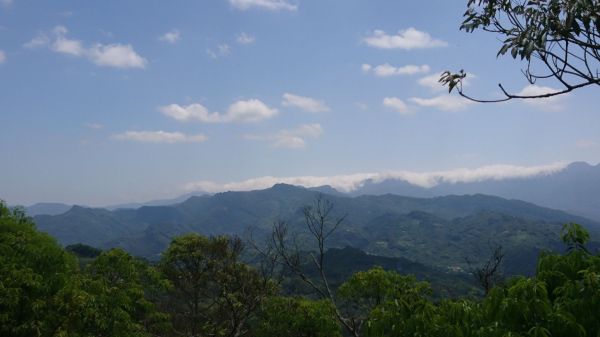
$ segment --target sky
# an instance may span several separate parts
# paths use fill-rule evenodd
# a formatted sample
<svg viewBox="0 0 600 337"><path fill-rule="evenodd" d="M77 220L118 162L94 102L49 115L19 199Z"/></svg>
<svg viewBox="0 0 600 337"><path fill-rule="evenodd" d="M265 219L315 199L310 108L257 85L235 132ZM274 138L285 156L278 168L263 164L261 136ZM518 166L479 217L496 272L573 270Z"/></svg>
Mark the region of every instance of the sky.
<svg viewBox="0 0 600 337"><path fill-rule="evenodd" d="M552 171L572 161L600 162L600 115L597 104L597 88L585 89L552 99L479 105L449 94L435 82L441 71L465 69L469 74L465 90L474 97L498 98L498 83L516 93L548 91L559 86L553 80L529 85L520 73L523 64L508 57L495 57L501 44L498 36L482 33L469 34L458 30L467 0L398 1L394 0L335 0L69 1L0 0L0 198L13 205L49 201L96 206L173 197L199 188L212 191L261 187L277 181L302 182L307 185L337 182L339 186L357 177L406 176L428 177L441 172L453 177L501 177Z"/></svg>

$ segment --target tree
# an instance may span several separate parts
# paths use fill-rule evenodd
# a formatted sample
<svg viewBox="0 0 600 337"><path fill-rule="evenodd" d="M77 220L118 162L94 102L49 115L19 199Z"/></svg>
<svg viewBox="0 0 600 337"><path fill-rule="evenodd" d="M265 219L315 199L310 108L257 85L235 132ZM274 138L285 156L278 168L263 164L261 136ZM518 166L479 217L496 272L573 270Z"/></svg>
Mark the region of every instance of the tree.
<svg viewBox="0 0 600 337"><path fill-rule="evenodd" d="M562 87L559 91L528 95L512 93L499 84L504 97L500 99L484 100L474 98L466 94L463 90L462 82L467 75L462 69L459 73L444 72L440 79L441 83L448 86L451 93L455 88L462 97L478 102L497 102L520 99L544 98L564 94L583 87L600 85L599 69L600 63L600 1L596 0L468 0L463 22L459 29L469 32L480 30L501 35L502 45L497 55L504 55L509 52L513 59L521 58L526 64L522 72L529 83L534 84L538 80L552 78L558 81Z"/></svg>
<svg viewBox="0 0 600 337"><path fill-rule="evenodd" d="M500 281L502 277L500 267L505 254L504 253L502 248L503 247L499 245L494 248L490 257L482 266L472 269L471 272L474 276L476 280L483 289L486 296L487 296L490 290ZM468 258L466 262L470 265Z"/></svg>
<svg viewBox="0 0 600 337"><path fill-rule="evenodd" d="M133 257L121 249L113 249L102 253L92 262L87 266L85 272L77 278L76 286L66 291L70 295L64 303L67 307L66 314L69 319L69 336L146 337L170 331L168 315L159 311L156 305L157 294L162 293L167 289L168 284L153 267L144 262Z"/></svg>
<svg viewBox="0 0 600 337"><path fill-rule="evenodd" d="M335 316L334 309L329 301L325 300L312 301L307 299L291 297L272 297L265 302L257 324L254 330L257 337L289 336L300 337L341 337L340 326Z"/></svg>
<svg viewBox="0 0 600 337"><path fill-rule="evenodd" d="M268 278L263 277L259 272L238 261L244 246L239 239L220 237L207 238L197 234L188 234L174 239L162 257L160 264L160 269L173 285L165 306L172 314L174 328L181 334L188 336L244 336L248 334L248 323L256 314L265 298L275 293L276 287Z"/></svg>
<svg viewBox="0 0 600 337"><path fill-rule="evenodd" d="M55 240L46 234L37 231L33 222L27 217L21 209L10 209L0 200L0 336L59 336L66 333L65 328L65 315L62 297L64 290L72 281L72 277L77 271L77 263L74 257L62 249Z"/></svg>
<svg viewBox="0 0 600 337"><path fill-rule="evenodd" d="M351 319L343 315L337 306L335 297L326 275L325 262L326 243L328 238L337 230L344 220L346 216L334 217L332 213L334 206L329 200L324 199L322 195L318 195L312 205L306 206L302 209L305 221L306 228L313 239L316 250L302 255L296 237L289 238L288 227L284 221L280 221L274 224L271 238L265 249L260 249L255 243L254 245L265 260L278 263L289 272L303 281L306 285L312 289L319 298L330 302L334 311L336 318L351 335L357 337L359 336L359 327L354 325ZM306 261L316 269L319 276L315 279L311 278L306 269ZM309 261L304 260L307 254Z"/></svg>

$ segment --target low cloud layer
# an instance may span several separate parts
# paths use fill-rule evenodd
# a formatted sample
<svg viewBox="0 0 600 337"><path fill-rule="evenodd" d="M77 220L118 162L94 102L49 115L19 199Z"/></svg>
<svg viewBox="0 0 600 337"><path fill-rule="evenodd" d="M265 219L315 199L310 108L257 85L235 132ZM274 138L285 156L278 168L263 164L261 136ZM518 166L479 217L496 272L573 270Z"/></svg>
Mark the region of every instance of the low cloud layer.
<svg viewBox="0 0 600 337"><path fill-rule="evenodd" d="M416 29L411 27L405 30L401 30L396 34L389 34L382 30L376 30L369 36L363 39L363 42L372 47L383 49L402 49L406 50L444 47L448 45L448 43L442 40L434 38L428 33Z"/></svg>
<svg viewBox="0 0 600 337"><path fill-rule="evenodd" d="M247 100L239 100L230 105L228 109L225 113L211 112L201 104L196 103L185 106L173 104L158 108L163 114L176 120L181 122L196 121L207 123L251 122L256 122L273 117L278 114L278 110L270 107L258 99L251 99Z"/></svg>
<svg viewBox="0 0 600 337"><path fill-rule="evenodd" d="M368 181L378 183L387 180L395 180L404 181L416 186L427 188L431 188L443 183L448 183L452 184L477 182L489 180L500 180L538 176L553 174L566 168L567 163L555 163L548 165L536 166L494 165L471 169L460 169L432 172L395 171L378 173L362 173L346 175L324 176L275 177L271 176L260 177L239 182L219 183L208 181L191 182L183 187L188 191L202 191L212 193L228 191L245 191L269 188L275 184L282 183L307 187L307 188L328 185L342 192L351 192L361 187Z"/></svg>
<svg viewBox="0 0 600 337"><path fill-rule="evenodd" d="M50 34L45 33L41 33L23 45L25 48L32 49L48 46L51 50L57 53L69 55L75 57L82 57L86 58L98 66L104 66L120 68L145 68L147 64L147 60L138 54L131 45L115 43L109 44L104 44L98 43L87 46L81 41L69 38L67 28L63 26L56 26Z"/></svg>

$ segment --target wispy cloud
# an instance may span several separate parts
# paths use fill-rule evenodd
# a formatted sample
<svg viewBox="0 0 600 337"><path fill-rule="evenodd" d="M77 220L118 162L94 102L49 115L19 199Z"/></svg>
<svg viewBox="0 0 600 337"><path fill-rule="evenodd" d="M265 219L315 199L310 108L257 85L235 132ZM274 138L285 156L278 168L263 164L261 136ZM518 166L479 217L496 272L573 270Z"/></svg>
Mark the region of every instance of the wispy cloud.
<svg viewBox="0 0 600 337"><path fill-rule="evenodd" d="M229 0L229 2L233 7L241 10L245 10L253 8L257 8L274 11L286 10L289 11L295 11L298 9L298 5L285 0Z"/></svg>
<svg viewBox="0 0 600 337"><path fill-rule="evenodd" d="M104 66L120 68L144 68L147 64L147 60L138 54L130 44L104 44L96 43L87 48L82 41L67 37L68 29L63 26L57 26L52 31L51 38L47 34L42 32L28 42L23 45L26 48L33 49L46 46L49 46L52 51L77 57L84 57L99 66Z"/></svg>
<svg viewBox="0 0 600 337"><path fill-rule="evenodd" d="M373 173L360 173L347 175L319 176L274 177L270 176L255 178L239 182L219 183L208 181L193 182L185 185L184 189L190 191L202 191L213 193L227 191L244 191L268 188L278 183L283 183L307 187L307 188L328 185L342 192L351 192L357 190L369 181L377 183L387 180L394 180L403 181L413 185L425 188L431 188L443 183L453 184L532 177L553 174L562 170L568 165L564 163L555 163L553 164L527 167L512 165L493 165L470 169L464 168L442 171L427 172L397 171Z"/></svg>
<svg viewBox="0 0 600 337"><path fill-rule="evenodd" d="M430 72L430 67L427 65L408 65L397 67L385 62L385 64L374 66L374 67L368 64L363 64L361 67L362 71L368 73L372 71L373 74L380 77L387 77L403 75L410 75L426 73Z"/></svg>
<svg viewBox="0 0 600 337"><path fill-rule="evenodd" d="M210 112L207 108L200 104L196 103L185 106L173 104L158 108L163 114L176 120L181 122L196 121L207 123L249 122L256 122L273 117L278 114L278 109L271 108L261 101L257 99L250 99L248 100L239 100L230 105L227 111L223 114L216 112Z"/></svg>
<svg viewBox="0 0 600 337"><path fill-rule="evenodd" d="M300 109L305 111L314 113L323 112L329 111L330 109L325 103L325 102L309 97L302 96L289 93L285 93L283 96L282 105L288 107L296 107Z"/></svg>
<svg viewBox="0 0 600 337"><path fill-rule="evenodd" d="M4 64L2 63L6 62L7 57L5 52L2 50L0 50L0 64Z"/></svg>
<svg viewBox="0 0 600 337"><path fill-rule="evenodd" d="M449 95L446 94L430 98L422 98L414 97L409 99L409 101L419 106L423 107L427 107L434 108L445 111L458 111L463 110L470 106L473 102L459 96L453 95Z"/></svg>
<svg viewBox="0 0 600 337"><path fill-rule="evenodd" d="M412 113L412 112L406 103L400 99L395 97L387 97L383 99L383 105L403 115L407 115Z"/></svg>
<svg viewBox="0 0 600 337"><path fill-rule="evenodd" d="M227 44L221 44L217 46L215 50L208 48L206 51L207 55L212 58L216 59L220 57L230 56L231 52L231 47Z"/></svg>
<svg viewBox="0 0 600 337"><path fill-rule="evenodd" d="M0 0L0 4L6 7L11 6L13 4L13 0Z"/></svg>
<svg viewBox="0 0 600 337"><path fill-rule="evenodd" d="M236 36L236 41L240 44L241 44L245 45L254 43L256 39L255 36L250 35L244 32L242 32Z"/></svg>
<svg viewBox="0 0 600 337"><path fill-rule="evenodd" d="M130 141L146 143L161 143L172 144L179 143L202 142L206 141L207 137L203 134L189 135L179 132L151 131L126 131L126 132L112 136L113 139L121 141Z"/></svg>
<svg viewBox="0 0 600 337"><path fill-rule="evenodd" d="M306 140L309 138L317 138L324 132L320 124L305 124L293 129L287 129L281 130L273 134L265 135L245 135L246 139L252 140L269 141L273 147L295 149L302 149L306 147Z"/></svg>
<svg viewBox="0 0 600 337"><path fill-rule="evenodd" d="M159 40L167 43L174 44L181 40L181 34L179 30L175 29L174 29L160 36L159 35Z"/></svg>
<svg viewBox="0 0 600 337"><path fill-rule="evenodd" d="M416 29L411 27L405 30L401 30L395 35L391 35L382 30L376 30L369 36L363 39L363 42L372 47L383 49L402 49L406 50L430 48L440 47L444 47L448 45L448 43L442 40L434 38L428 33Z"/></svg>

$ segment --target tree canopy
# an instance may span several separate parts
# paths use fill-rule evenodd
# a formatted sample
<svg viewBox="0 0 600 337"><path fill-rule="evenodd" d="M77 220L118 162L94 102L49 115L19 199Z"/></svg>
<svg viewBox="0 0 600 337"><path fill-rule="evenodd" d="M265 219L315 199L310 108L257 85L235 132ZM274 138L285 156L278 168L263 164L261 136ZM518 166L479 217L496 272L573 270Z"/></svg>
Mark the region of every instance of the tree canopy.
<svg viewBox="0 0 600 337"><path fill-rule="evenodd" d="M515 94L499 83L504 98L490 100L473 98L463 91L462 81L468 75L462 70L456 74L446 70L439 81L448 86L450 92L456 89L461 96L479 102L499 102L514 99L544 98L564 94L582 87L600 85L599 69L600 63L600 1L594 0L468 0L463 22L459 29L469 32L480 30L499 35L502 41L498 56L509 54L514 60L518 58L525 62L523 73L528 82L532 84L539 80L554 79L563 87L555 91L533 94Z"/></svg>

